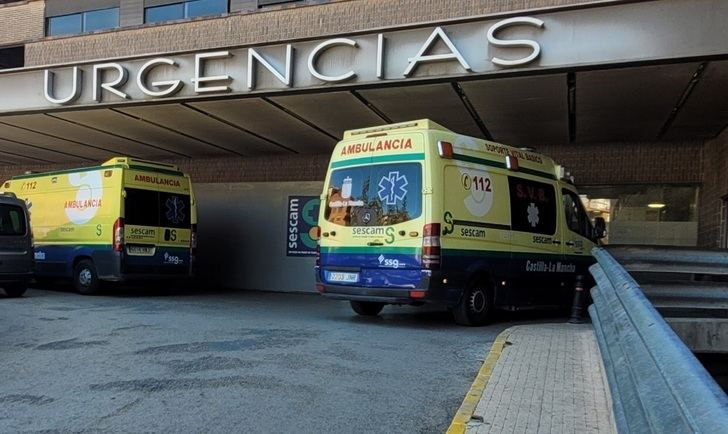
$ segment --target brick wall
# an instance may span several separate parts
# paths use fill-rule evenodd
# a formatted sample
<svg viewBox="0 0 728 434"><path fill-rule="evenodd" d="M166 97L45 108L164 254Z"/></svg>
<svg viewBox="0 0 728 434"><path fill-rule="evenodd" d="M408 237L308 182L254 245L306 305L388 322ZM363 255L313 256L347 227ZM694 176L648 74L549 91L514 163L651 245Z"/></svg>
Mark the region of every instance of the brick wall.
<svg viewBox="0 0 728 434"><path fill-rule="evenodd" d="M194 182L201 183L298 181L315 181L324 179L330 155L291 155L289 156L268 156L244 158L207 158L166 160L163 162L176 165L183 171L189 174ZM0 166L0 182L30 170L40 172L59 170L83 166L94 166L94 161L86 164L50 164L26 166Z"/></svg>
<svg viewBox="0 0 728 434"><path fill-rule="evenodd" d="M699 200L699 218L698 239L699 245L707 247L720 247L721 204L723 196L728 194L728 128L721 135L705 144L703 156L703 183Z"/></svg>
<svg viewBox="0 0 728 434"><path fill-rule="evenodd" d="M702 179L702 157L703 141L689 141L687 142L660 142L581 144L545 146L538 147L537 151L553 158L556 162L565 166L574 174L577 184L587 185L610 184L659 183L700 183Z"/></svg>
<svg viewBox="0 0 728 434"><path fill-rule="evenodd" d="M32 40L38 39L44 37L44 2L40 1L30 0L0 5L0 47L5 46L18 44Z"/></svg>
<svg viewBox="0 0 728 434"><path fill-rule="evenodd" d="M324 35L347 33L418 23L435 22L473 16L537 8L609 2L594 0L452 0L334 0L318 5L278 8L211 19L198 19L182 23L134 28L74 37L60 37L29 44L26 48L26 66L33 66L107 58L210 49L222 47L270 43L285 40L320 37Z"/></svg>

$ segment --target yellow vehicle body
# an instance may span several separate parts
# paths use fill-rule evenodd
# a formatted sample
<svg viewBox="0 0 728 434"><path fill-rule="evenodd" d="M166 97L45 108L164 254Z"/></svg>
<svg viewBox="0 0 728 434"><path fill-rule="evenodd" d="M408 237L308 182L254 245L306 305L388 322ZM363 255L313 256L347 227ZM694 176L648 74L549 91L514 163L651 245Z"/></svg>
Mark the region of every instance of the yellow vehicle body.
<svg viewBox="0 0 728 434"><path fill-rule="evenodd" d="M416 121L348 131L333 151L321 199L319 263L316 268L317 290L328 297L350 300L359 313L374 312L384 304L416 304L424 302L439 302L453 308L469 303L491 311L493 307L513 309L560 305L572 294L575 275L588 276L586 267L593 262L590 253L596 237L573 184L565 179L562 168L545 155L455 133L429 120ZM468 288L482 288L475 300L468 300L474 291Z"/></svg>
<svg viewBox="0 0 728 434"><path fill-rule="evenodd" d="M98 279L116 281L132 278L188 276L193 271L196 222L196 205L189 177L173 166L125 157L115 157L98 166L44 173L33 173L17 176L3 183L0 191L14 193L28 205L35 244L36 273L38 277L73 277L76 266L82 260L91 262Z"/></svg>

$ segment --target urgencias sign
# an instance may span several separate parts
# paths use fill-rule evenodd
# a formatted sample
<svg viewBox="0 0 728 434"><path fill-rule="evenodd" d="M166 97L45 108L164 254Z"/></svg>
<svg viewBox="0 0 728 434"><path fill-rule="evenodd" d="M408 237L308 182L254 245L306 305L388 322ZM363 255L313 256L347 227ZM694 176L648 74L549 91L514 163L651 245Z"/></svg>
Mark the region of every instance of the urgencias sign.
<svg viewBox="0 0 728 434"><path fill-rule="evenodd" d="M519 28L535 35L544 30L544 21L531 17L514 17L491 23L467 24L348 37L264 47L254 47L122 61L103 62L89 65L43 69L43 97L54 105L109 102L138 99L164 98L179 95L195 96L230 92L241 93L277 89L322 86L337 84L469 74L495 68L508 68L526 65L540 58L541 48L538 40L508 37L510 28ZM498 48L502 54L489 53L489 48Z"/></svg>

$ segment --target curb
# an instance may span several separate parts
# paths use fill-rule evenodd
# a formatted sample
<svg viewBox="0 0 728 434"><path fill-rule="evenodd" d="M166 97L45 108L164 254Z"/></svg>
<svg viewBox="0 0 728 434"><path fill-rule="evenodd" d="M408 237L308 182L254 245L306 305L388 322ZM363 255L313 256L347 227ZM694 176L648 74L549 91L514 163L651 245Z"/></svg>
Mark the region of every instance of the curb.
<svg viewBox="0 0 728 434"><path fill-rule="evenodd" d="M456 413L447 431L447 434L461 434L465 433L468 424L478 404L498 360L501 355L506 343L508 336L511 334L513 327L506 329L498 335L493 344L470 389L466 395L460 407Z"/></svg>

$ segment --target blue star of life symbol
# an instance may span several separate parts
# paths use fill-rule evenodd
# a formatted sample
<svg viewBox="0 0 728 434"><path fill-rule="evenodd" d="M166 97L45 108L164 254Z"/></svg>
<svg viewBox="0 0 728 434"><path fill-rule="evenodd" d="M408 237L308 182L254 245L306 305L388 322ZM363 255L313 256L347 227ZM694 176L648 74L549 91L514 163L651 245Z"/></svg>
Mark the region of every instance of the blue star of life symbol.
<svg viewBox="0 0 728 434"><path fill-rule="evenodd" d="M174 196L166 200L165 204L167 209L165 216L166 215L167 220L175 224L178 224L185 220L185 215L184 211L185 205L183 201L178 198L179 197Z"/></svg>
<svg viewBox="0 0 728 434"><path fill-rule="evenodd" d="M378 185L379 186L378 195L383 202L388 205L396 205L397 201L404 199L407 193L406 187L408 183L406 176L400 175L399 171L392 171L381 179Z"/></svg>

